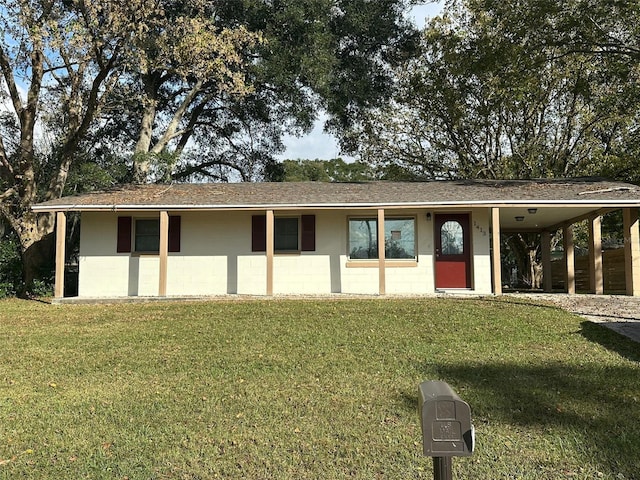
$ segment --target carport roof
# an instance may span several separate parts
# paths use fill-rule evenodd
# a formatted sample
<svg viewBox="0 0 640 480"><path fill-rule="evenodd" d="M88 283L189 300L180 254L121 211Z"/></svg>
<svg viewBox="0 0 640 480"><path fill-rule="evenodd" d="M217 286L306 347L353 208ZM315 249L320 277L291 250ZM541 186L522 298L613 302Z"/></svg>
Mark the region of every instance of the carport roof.
<svg viewBox="0 0 640 480"><path fill-rule="evenodd" d="M603 208L640 207L640 187L630 184L590 178L573 179L533 180L466 180L454 181L325 183L319 182L174 184L168 185L128 185L105 191L64 197L34 205L33 210L39 212L66 211L105 211L253 209L332 208L395 208L418 207L430 208L443 207L460 208L476 206L497 207L533 207L556 206L579 207L594 209Z"/></svg>

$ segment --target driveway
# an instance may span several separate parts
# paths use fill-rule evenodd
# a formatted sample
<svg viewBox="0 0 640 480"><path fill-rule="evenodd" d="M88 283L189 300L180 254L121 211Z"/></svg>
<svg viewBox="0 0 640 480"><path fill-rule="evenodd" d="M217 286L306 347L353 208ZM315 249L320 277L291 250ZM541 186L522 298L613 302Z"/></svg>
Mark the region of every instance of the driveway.
<svg viewBox="0 0 640 480"><path fill-rule="evenodd" d="M516 296L529 298L536 300L551 302L570 312L581 316L593 322L601 324L640 343L640 297L634 297L618 295L600 295L578 294L574 295L562 294L512 294Z"/></svg>

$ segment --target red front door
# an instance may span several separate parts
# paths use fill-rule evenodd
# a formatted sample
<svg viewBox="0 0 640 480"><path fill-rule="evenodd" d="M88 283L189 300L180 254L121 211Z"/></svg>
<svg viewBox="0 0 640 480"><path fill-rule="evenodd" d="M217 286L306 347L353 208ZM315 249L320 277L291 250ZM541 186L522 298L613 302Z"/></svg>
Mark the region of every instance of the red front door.
<svg viewBox="0 0 640 480"><path fill-rule="evenodd" d="M471 256L469 222L469 214L435 214L435 285L437 289L448 288L471 288Z"/></svg>

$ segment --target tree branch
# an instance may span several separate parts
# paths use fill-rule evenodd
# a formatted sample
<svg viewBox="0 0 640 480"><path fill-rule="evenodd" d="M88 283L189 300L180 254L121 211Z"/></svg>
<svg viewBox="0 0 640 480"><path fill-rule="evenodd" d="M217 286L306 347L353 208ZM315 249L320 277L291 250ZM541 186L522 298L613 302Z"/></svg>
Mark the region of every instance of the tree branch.
<svg viewBox="0 0 640 480"><path fill-rule="evenodd" d="M23 108L23 104L15 81L12 67L11 67L9 59L1 44L0 46L0 68L6 83L15 112L19 116Z"/></svg>
<svg viewBox="0 0 640 480"><path fill-rule="evenodd" d="M174 114L169 124L162 137L159 139L151 150L152 153L161 153L170 141L177 136L180 135L176 133L179 124L182 120L187 109L191 104L200 92L203 84L203 80L198 80L191 90L186 96Z"/></svg>

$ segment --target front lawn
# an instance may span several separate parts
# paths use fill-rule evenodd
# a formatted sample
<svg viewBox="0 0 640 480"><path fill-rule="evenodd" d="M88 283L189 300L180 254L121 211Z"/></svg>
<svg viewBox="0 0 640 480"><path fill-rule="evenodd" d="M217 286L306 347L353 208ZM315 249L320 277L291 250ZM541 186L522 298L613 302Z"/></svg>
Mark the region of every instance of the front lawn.
<svg viewBox="0 0 640 480"><path fill-rule="evenodd" d="M156 303L123 305L57 306L14 300L0 302L0 478L105 479L207 479L211 478L288 479L378 478L383 479L432 478L431 458L423 457L417 410L417 386L422 380L444 379L471 405L477 443L473 457L453 459L454 478L481 480L506 479L640 479L640 347L616 334L552 307L514 301L508 299L420 299L221 301L206 303Z"/></svg>

